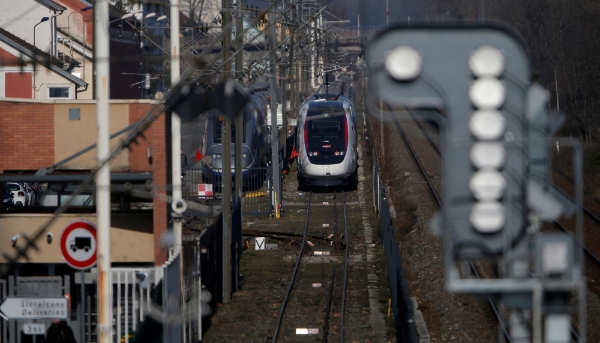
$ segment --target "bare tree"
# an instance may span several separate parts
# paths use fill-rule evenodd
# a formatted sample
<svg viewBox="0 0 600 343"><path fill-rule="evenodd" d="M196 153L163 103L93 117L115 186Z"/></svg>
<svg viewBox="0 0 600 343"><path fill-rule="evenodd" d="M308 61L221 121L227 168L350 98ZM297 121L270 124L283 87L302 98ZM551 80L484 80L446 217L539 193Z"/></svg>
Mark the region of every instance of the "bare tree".
<svg viewBox="0 0 600 343"><path fill-rule="evenodd" d="M186 12L191 21L196 24L203 24L204 22L202 19L204 7L206 0L181 0L182 12Z"/></svg>

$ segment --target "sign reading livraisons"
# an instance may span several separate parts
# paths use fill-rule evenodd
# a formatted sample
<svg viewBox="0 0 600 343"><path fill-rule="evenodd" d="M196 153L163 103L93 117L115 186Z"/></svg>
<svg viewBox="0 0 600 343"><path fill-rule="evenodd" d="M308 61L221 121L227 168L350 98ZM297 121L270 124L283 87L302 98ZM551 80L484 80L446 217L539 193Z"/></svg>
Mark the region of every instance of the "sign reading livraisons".
<svg viewBox="0 0 600 343"><path fill-rule="evenodd" d="M50 318L64 319L68 319L68 299L63 297L51 298L40 298L18 297L6 297L0 305L0 316L7 320L22 319L52 319Z"/></svg>

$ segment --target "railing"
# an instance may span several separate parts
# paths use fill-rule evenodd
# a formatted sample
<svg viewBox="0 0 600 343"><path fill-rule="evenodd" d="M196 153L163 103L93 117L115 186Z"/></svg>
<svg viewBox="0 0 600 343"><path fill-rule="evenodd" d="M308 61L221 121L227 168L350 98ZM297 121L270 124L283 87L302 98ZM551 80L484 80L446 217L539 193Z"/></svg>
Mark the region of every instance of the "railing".
<svg viewBox="0 0 600 343"><path fill-rule="evenodd" d="M137 327L149 310L151 302L151 279L147 280L141 280L144 275L148 278L152 278L153 274L155 268L128 268L112 267L113 294L115 311L115 329L116 341L127 343L132 337L132 333L136 331ZM141 281L146 281L147 287L140 286Z"/></svg>
<svg viewBox="0 0 600 343"><path fill-rule="evenodd" d="M250 168L244 170L242 209L242 216L266 216L272 214L272 202L268 186L268 182L270 174L269 168ZM223 181L220 173L212 173L210 169L194 168L184 168L182 171L183 175L182 196L187 201L192 201L207 204L221 204L221 192ZM198 185L203 185L208 184L212 186L212 193L208 192L203 189L200 194ZM232 188L234 182L232 176Z"/></svg>
<svg viewBox="0 0 600 343"><path fill-rule="evenodd" d="M379 209L379 215L381 230L381 238L383 242L384 250L388 267L388 276L391 300L392 300L392 311L394 315L394 323L396 330L396 342L418 342L414 320L414 309L406 283L397 244L394 237L394 230L383 187L379 187L381 205Z"/></svg>

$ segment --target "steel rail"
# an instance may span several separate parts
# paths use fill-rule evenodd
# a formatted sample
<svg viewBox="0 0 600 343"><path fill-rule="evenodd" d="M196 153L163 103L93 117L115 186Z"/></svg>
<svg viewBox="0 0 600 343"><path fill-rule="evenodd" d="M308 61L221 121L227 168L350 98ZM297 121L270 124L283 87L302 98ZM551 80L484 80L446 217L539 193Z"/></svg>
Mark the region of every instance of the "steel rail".
<svg viewBox="0 0 600 343"><path fill-rule="evenodd" d="M342 292L341 312L340 321L340 335L339 342L342 343L344 342L344 325L345 317L346 299L346 295L348 275L349 251L349 242L348 227L346 207L345 197L345 193L346 192L342 191L342 200L344 215L345 231L345 241L344 264L344 270Z"/></svg>
<svg viewBox="0 0 600 343"><path fill-rule="evenodd" d="M561 224L557 221L553 221L554 225L561 231L571 237L584 251L587 256L596 264L600 266L600 259L596 256L580 242ZM430 143L437 151L441 157L441 151L437 145L433 140L429 134L419 121L415 118L411 111L408 111L411 116L423 131L427 137ZM570 331L572 337L579 341L579 337L575 329L570 324ZM478 273L474 265L470 259L469 264L471 269L479 280L479 273ZM499 316L499 314L491 301L492 300L488 297L488 302L493 311L496 316ZM589 213L590 216L600 224L600 220L596 217L590 212L583 208L585 213ZM574 201L574 200L561 189L554 185L553 185L558 191L562 192L565 196Z"/></svg>
<svg viewBox="0 0 600 343"><path fill-rule="evenodd" d="M335 280L335 271L336 273L335 267L332 267L330 274L330 283L327 296L325 313L323 326L322 343L328 343L328 330L331 307L333 295L333 291Z"/></svg>
<svg viewBox="0 0 600 343"><path fill-rule="evenodd" d="M306 238L308 229L310 205L312 194L310 191L307 201L306 216L303 238L301 246L296 263L294 269L292 273L292 278L286 292L286 294L282 303L280 311L277 319L276 326L273 336L272 343L278 342L277 340L284 312L288 303L290 294L293 287L304 249L306 242Z"/></svg>

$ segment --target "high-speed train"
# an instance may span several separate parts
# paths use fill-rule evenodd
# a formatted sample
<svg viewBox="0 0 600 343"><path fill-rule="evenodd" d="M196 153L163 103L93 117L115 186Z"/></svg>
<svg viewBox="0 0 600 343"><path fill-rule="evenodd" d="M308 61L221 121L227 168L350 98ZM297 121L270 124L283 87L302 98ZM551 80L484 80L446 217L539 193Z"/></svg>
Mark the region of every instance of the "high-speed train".
<svg viewBox="0 0 600 343"><path fill-rule="evenodd" d="M265 175L264 171L257 170L258 167L265 167L268 161L269 141L269 134L267 122L267 109L269 101L269 83L257 83L249 87L250 97L249 102L243 110L243 140L242 155L243 181L245 186L253 178L259 178ZM229 159L224 158L222 151L223 143L222 139L224 134L222 125L223 119L222 115L216 109L208 112L203 138L202 151L203 158L202 163L202 177L204 182L216 184L219 188L222 175L223 161L229 160L232 172L232 178L235 174L235 133L237 129L232 121L231 148L231 155Z"/></svg>
<svg viewBox="0 0 600 343"><path fill-rule="evenodd" d="M357 149L357 118L353 98L353 88L344 82L329 82L321 85L315 94L307 99L301 108L298 118L297 145L298 149L298 180L300 189L313 186L348 186L355 189L357 182L357 162L358 158Z"/></svg>

